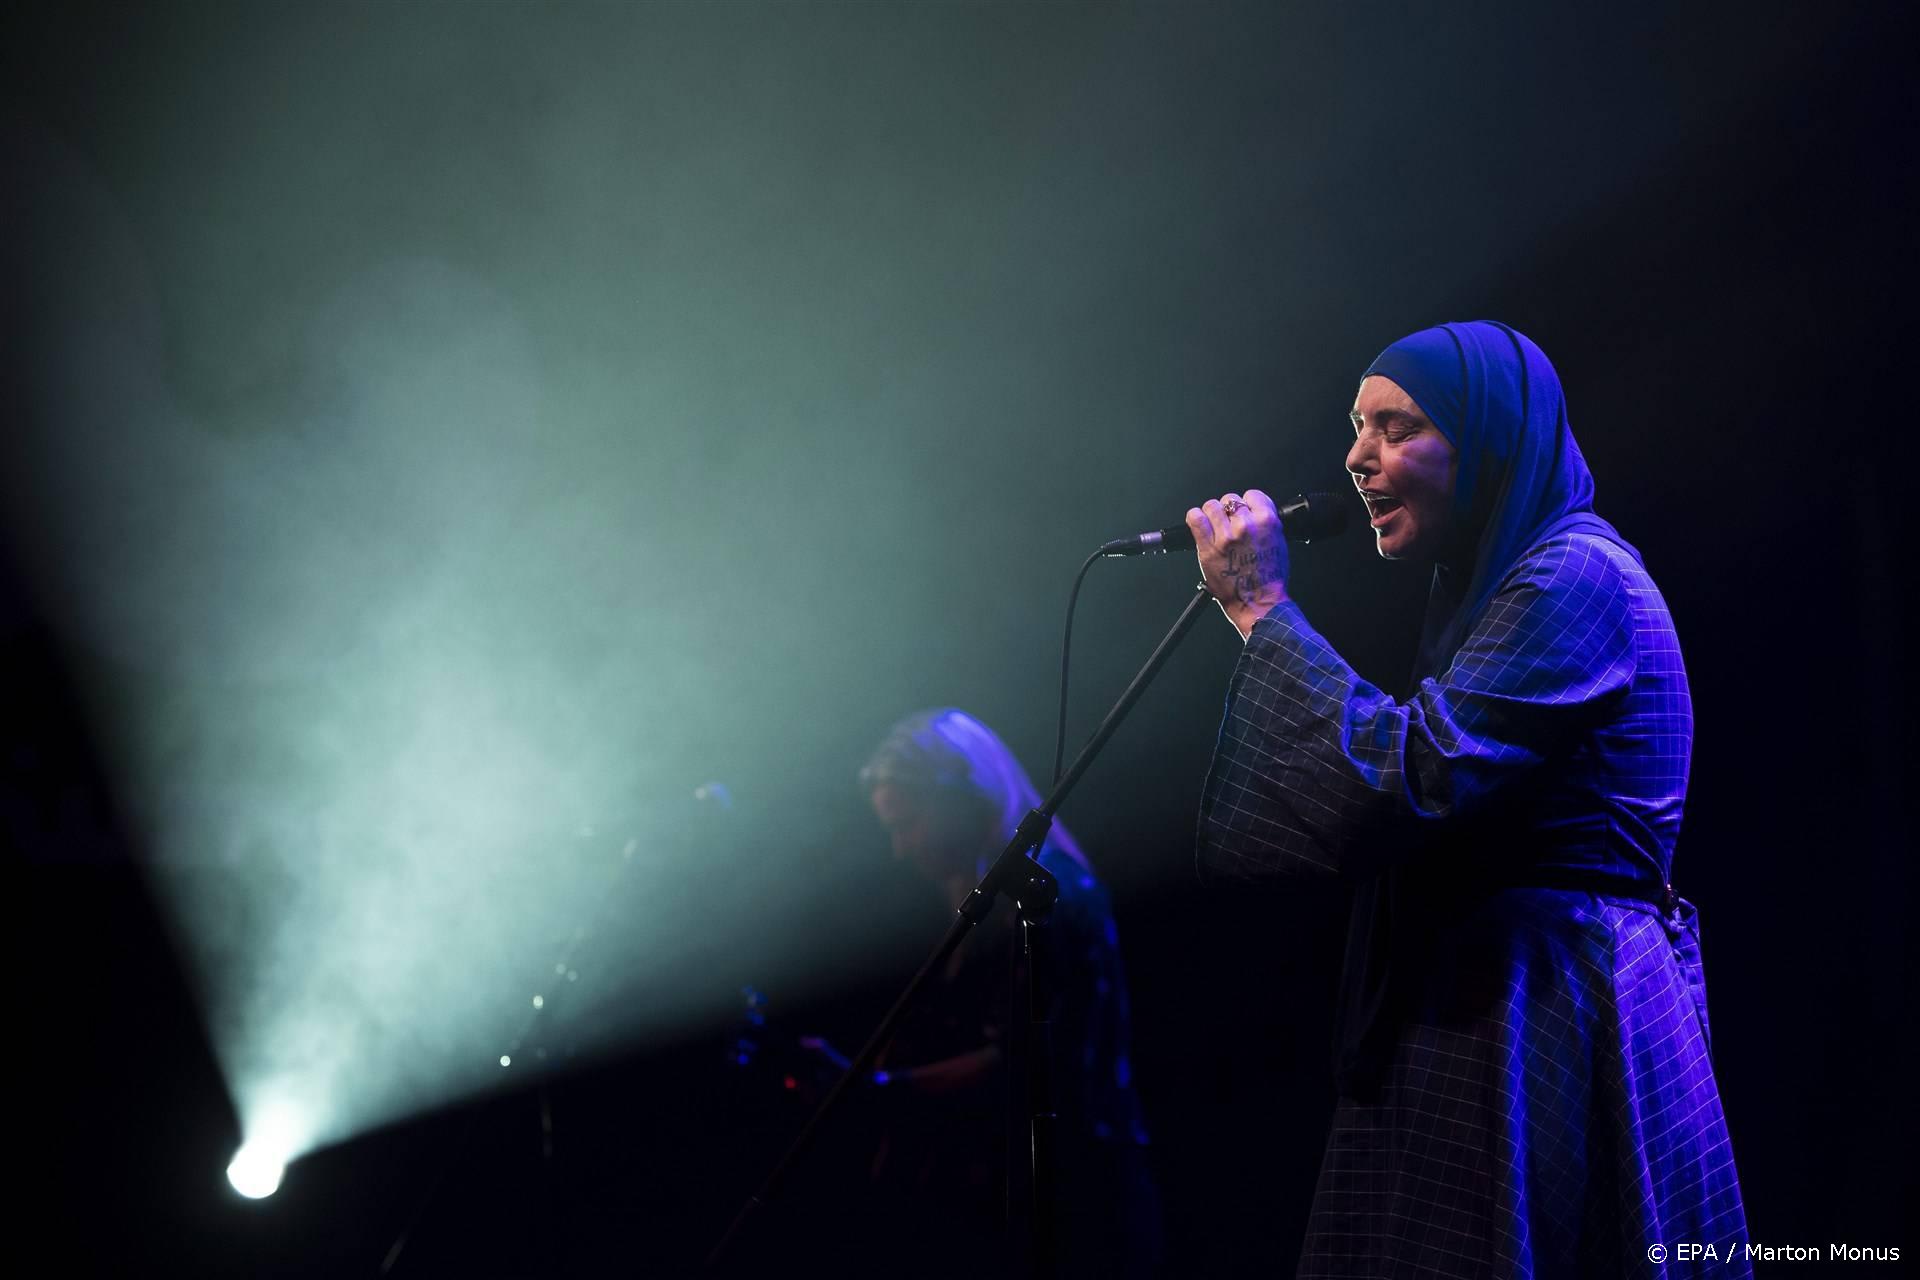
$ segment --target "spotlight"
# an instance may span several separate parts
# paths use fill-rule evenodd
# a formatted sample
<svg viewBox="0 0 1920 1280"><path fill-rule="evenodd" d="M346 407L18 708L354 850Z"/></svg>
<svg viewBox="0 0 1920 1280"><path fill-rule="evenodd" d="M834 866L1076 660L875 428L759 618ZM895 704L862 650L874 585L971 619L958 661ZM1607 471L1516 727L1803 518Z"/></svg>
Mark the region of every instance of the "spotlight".
<svg viewBox="0 0 1920 1280"><path fill-rule="evenodd" d="M277 1154L263 1149L256 1143L249 1143L240 1149L228 1167L227 1176L236 1192L250 1199L262 1199L272 1195L279 1187L284 1171L284 1163Z"/></svg>

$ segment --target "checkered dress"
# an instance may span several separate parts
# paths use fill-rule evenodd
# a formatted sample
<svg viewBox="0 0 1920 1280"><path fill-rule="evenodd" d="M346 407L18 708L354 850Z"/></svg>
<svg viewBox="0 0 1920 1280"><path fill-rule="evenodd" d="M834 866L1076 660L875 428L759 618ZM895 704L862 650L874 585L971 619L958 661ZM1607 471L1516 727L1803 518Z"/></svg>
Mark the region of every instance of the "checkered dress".
<svg viewBox="0 0 1920 1280"><path fill-rule="evenodd" d="M1203 797L1198 858L1207 880L1350 881L1358 899L1341 1004L1340 1092L1299 1265L1298 1276L1660 1277L1651 1244L1745 1242L1745 1215L1712 1066L1695 908L1664 893L1682 812L1691 744L1691 712L1684 667L1666 604L1640 564L1610 540L1573 531L1537 544L1513 567L1447 669L1398 701L1361 679L1289 603L1257 624L1232 677L1224 723ZM1749 1276L1743 1260L1715 1274Z"/></svg>

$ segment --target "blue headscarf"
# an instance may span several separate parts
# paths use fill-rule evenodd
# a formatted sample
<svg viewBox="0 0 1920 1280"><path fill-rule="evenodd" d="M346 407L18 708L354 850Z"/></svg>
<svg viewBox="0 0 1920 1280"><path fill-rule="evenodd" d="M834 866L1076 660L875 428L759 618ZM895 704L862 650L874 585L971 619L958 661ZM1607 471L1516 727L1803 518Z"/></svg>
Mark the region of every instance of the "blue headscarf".
<svg viewBox="0 0 1920 1280"><path fill-rule="evenodd" d="M1454 528L1473 548L1471 555L1435 568L1413 682L1445 670L1473 624L1510 571L1531 547L1576 527L1610 539L1639 560L1639 553L1593 510L1594 482L1570 429L1561 382L1544 352L1531 340L1499 321L1442 324L1403 338L1380 353L1362 376L1384 375L1404 389L1458 452L1453 508Z"/></svg>

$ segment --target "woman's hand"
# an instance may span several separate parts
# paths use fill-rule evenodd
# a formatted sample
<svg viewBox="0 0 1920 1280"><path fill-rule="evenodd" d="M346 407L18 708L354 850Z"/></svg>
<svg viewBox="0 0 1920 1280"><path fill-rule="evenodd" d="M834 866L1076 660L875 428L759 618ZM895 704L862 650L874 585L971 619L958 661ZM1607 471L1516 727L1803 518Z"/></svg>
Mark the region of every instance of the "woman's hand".
<svg viewBox="0 0 1920 1280"><path fill-rule="evenodd" d="M1207 586L1244 639L1249 635L1255 623L1288 597L1284 583L1289 569L1289 552L1275 503L1263 492L1253 488L1243 495L1231 493L1186 512L1186 524L1194 536L1199 565Z"/></svg>

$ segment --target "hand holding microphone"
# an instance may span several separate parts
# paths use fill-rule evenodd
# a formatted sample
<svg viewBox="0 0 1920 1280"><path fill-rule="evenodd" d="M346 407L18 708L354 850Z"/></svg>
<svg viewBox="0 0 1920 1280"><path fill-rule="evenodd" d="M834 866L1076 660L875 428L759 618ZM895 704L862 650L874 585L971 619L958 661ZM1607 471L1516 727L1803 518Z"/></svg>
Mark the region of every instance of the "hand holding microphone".
<svg viewBox="0 0 1920 1280"><path fill-rule="evenodd" d="M1326 492L1306 493L1278 506L1264 491L1248 490L1244 495L1232 493L1188 511L1185 526L1171 526L1102 544L1098 556L1134 556L1194 546L1208 588L1245 639L1255 622L1288 597L1285 585L1289 570L1288 540L1307 542L1336 535L1345 530L1351 505Z"/></svg>
<svg viewBox="0 0 1920 1280"><path fill-rule="evenodd" d="M1288 599L1285 582L1290 564L1286 533L1280 512L1265 492L1252 488L1243 495L1232 492L1186 512L1186 526L1193 539L1199 563L1207 587L1244 640L1260 618Z"/></svg>

